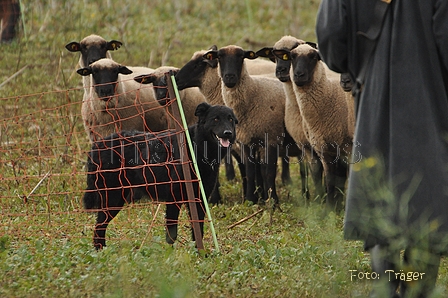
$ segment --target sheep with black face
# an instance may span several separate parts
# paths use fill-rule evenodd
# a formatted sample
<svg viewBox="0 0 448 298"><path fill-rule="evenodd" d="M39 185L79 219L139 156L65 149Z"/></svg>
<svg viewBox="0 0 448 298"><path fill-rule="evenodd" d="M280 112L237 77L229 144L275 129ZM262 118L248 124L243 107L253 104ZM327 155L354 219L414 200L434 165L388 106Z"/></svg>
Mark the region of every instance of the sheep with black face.
<svg viewBox="0 0 448 298"><path fill-rule="evenodd" d="M152 84L154 88L154 94L156 98L160 105L164 106L167 104L168 94L166 78L166 73L172 72L174 76L179 70L179 68L170 66L162 66L157 68L151 73L141 75L134 77L134 80L142 84ZM182 102L182 106L184 111L186 120L188 125L193 125L196 121L195 110L197 106L201 103L206 101L204 96L197 87L179 90L179 95Z"/></svg>
<svg viewBox="0 0 448 298"><path fill-rule="evenodd" d="M294 89L304 124L305 131L314 150L319 156L322 161L326 178L327 196L327 205L329 209L338 210L342 209L343 199L341 191L344 190L347 177L347 169L352 148L354 129L354 119L350 115L353 111L353 100L347 97L340 85L340 78L330 79L326 76L325 66L321 59L317 49L306 44L290 50L277 50L273 51L276 56L291 61L292 65L290 75L294 83Z"/></svg>
<svg viewBox="0 0 448 298"><path fill-rule="evenodd" d="M152 88L144 88L139 84L133 80L132 71L127 67L119 64L111 59L106 58L96 61L89 66L76 71L82 76L90 76L91 81L87 98L84 101L82 107L82 115L86 130L92 142L105 137L115 132L123 130L159 131L167 129L167 122L165 110L156 101Z"/></svg>
<svg viewBox="0 0 448 298"><path fill-rule="evenodd" d="M275 182L277 167L277 161L285 133L284 119L285 105L285 96L281 82L274 78L262 76L251 76L248 72L245 59L256 59L257 55L252 51L247 51L238 46L230 45L216 50L212 50L202 55L204 59L218 62L218 72L220 76L222 97L225 104L233 109L240 122L237 131L237 139L241 144L244 150L244 163L246 167L247 182L246 199L255 202L259 202L255 189L255 164L260 161L261 174L263 182L263 200L267 200L270 195L278 206L279 202Z"/></svg>
<svg viewBox="0 0 448 298"><path fill-rule="evenodd" d="M268 58L272 61L276 63L276 69L275 73L277 78L283 83L286 97L285 108L285 125L287 130L299 148L301 148L309 164L316 192L314 196L322 199L325 194L322 177L323 173L322 163L312 155L313 151L304 129L303 125L303 121L290 76L291 62L289 59L281 59L284 57L276 57L272 52L276 50L291 50L302 44L308 43L289 35L285 35L276 42L273 47L266 47L257 51L257 55ZM302 193L309 198L309 192L307 186L306 178L307 172L303 163L301 163Z"/></svg>

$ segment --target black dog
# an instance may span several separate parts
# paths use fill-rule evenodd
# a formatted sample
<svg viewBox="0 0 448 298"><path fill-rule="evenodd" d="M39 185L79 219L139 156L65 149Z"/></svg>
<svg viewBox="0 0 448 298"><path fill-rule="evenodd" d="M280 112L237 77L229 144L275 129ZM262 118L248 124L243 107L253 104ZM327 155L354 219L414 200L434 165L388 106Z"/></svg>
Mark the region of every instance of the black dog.
<svg viewBox="0 0 448 298"><path fill-rule="evenodd" d="M105 246L105 235L108 224L118 213L124 205L148 196L151 200L165 202L176 202L166 204L166 241L171 244L177 239L177 222L181 205L186 201L186 190L179 149L176 132L172 131L158 133L132 132L123 131L117 134L113 134L93 144L92 149L89 153L88 162L87 188L83 200L86 209L99 209L94 234L94 245L98 250ZM232 110L225 106L212 106L206 103L201 103L196 109L195 114L198 118L198 123L188 128L194 145L196 157L206 196L209 197L216 185L220 162L227 152L229 147L235 140L235 127L237 120ZM201 224L201 236L203 232L203 221L205 214L202 204L198 201L197 206L199 219ZM195 196L199 194L199 187L192 165L190 165ZM180 145L188 147L186 143Z"/></svg>

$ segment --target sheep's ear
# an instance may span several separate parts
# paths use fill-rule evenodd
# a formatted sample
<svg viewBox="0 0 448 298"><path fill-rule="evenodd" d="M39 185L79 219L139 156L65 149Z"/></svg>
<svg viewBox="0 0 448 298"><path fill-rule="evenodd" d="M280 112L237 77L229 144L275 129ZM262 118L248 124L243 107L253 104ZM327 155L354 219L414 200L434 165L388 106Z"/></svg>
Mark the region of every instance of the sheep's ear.
<svg viewBox="0 0 448 298"><path fill-rule="evenodd" d="M149 84L154 82L155 78L156 77L152 74L144 74L146 75L141 75L134 77L134 80L139 83L144 84Z"/></svg>
<svg viewBox="0 0 448 298"><path fill-rule="evenodd" d="M204 116L211 107L211 105L205 102L203 102L198 105L195 111L195 116L199 117L199 118Z"/></svg>
<svg viewBox="0 0 448 298"><path fill-rule="evenodd" d="M275 62L275 57L272 52L273 50L273 48L271 47L265 47L256 52L256 53L259 57L263 57L268 58L273 62Z"/></svg>
<svg viewBox="0 0 448 298"><path fill-rule="evenodd" d="M107 43L107 50L116 50L120 48L122 44L122 42L116 40L112 40Z"/></svg>
<svg viewBox="0 0 448 298"><path fill-rule="evenodd" d="M212 68L216 68L218 65L218 60L216 59L210 60L204 59L203 61L208 64L210 64L208 65Z"/></svg>
<svg viewBox="0 0 448 298"><path fill-rule="evenodd" d="M217 51L218 49L216 45L213 45L208 49L211 50Z"/></svg>
<svg viewBox="0 0 448 298"><path fill-rule="evenodd" d="M250 51L245 51L244 58L251 59L251 60L254 59L258 58L258 55L253 51L252 51L248 50Z"/></svg>
<svg viewBox="0 0 448 298"><path fill-rule="evenodd" d="M65 47L68 51L72 52L76 52L81 51L81 47L80 43L76 42L71 42L67 44L66 43Z"/></svg>
<svg viewBox="0 0 448 298"><path fill-rule="evenodd" d="M308 41L305 43L316 49L318 49L317 43L312 42L308 42Z"/></svg>
<svg viewBox="0 0 448 298"><path fill-rule="evenodd" d="M217 61L218 55L218 51L216 50L212 50L210 51L209 51L203 55L203 61L207 63L213 68L217 67L218 63L218 59Z"/></svg>
<svg viewBox="0 0 448 298"><path fill-rule="evenodd" d="M212 50L207 52L203 55L203 58L206 60L213 60L218 58L218 51L216 50Z"/></svg>
<svg viewBox="0 0 448 298"><path fill-rule="evenodd" d="M125 75L131 74L133 73L130 69L125 66L120 65L118 69L118 72Z"/></svg>
<svg viewBox="0 0 448 298"><path fill-rule="evenodd" d="M286 61L290 61L291 59L292 61L290 52L286 50L273 50L272 52L274 56L281 60Z"/></svg>
<svg viewBox="0 0 448 298"><path fill-rule="evenodd" d="M180 70L181 69L172 69L171 71L170 69L170 73L169 71L170 75L172 75L176 76L177 74Z"/></svg>
<svg viewBox="0 0 448 298"><path fill-rule="evenodd" d="M77 70L77 73L81 75L82 76L87 76L93 73L92 72L92 71L90 67L86 67L88 68L82 68Z"/></svg>

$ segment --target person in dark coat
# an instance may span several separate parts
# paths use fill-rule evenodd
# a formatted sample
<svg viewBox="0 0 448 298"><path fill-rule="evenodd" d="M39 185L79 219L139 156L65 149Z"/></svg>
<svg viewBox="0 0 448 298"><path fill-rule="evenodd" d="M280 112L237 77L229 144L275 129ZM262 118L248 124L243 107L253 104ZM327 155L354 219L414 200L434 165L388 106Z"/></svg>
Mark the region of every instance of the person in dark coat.
<svg viewBox="0 0 448 298"><path fill-rule="evenodd" d="M375 284L372 294L381 297L426 297L435 287L441 256L448 251L448 20L448 1L444 0L363 0L322 0L317 15L316 30L318 45L322 58L331 69L340 73L349 73L354 82L361 77L365 68L364 80L355 91L361 91L356 101L356 125L353 155L358 162L352 164L350 169L344 221L344 237L348 240L362 240L365 244L365 249L370 251L373 271L380 275L379 282ZM376 39L367 39L363 33L368 33L371 26L381 28ZM383 19L377 16L379 5L388 5ZM411 273L422 274L419 278L407 278ZM400 262L400 253L404 249L404 259ZM375 48L369 43L376 44ZM373 48L370 55L369 48Z"/></svg>

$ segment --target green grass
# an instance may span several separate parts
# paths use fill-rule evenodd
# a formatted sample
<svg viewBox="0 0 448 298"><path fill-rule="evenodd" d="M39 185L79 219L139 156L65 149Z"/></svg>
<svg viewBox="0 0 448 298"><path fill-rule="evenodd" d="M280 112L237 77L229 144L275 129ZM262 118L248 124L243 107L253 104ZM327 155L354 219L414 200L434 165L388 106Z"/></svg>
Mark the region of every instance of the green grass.
<svg viewBox="0 0 448 298"><path fill-rule="evenodd" d="M256 211L260 207L241 202L241 180L227 181L223 172L221 190L225 201L223 205L212 207L212 214L221 252L215 251L208 224L204 240L207 255L198 255L190 236L186 213L182 213L179 240L173 247L164 242L163 209L147 202L128 207L120 213L108 229L108 247L99 253L93 249L91 241L95 215L81 211L81 198L85 183L85 152L90 147L80 119L81 79L75 72L79 56L65 50L64 45L93 33L122 41L124 46L112 54L115 60L125 65L145 65L155 68L161 65L183 66L197 50L233 44L254 50L273 45L282 35L289 34L310 41L315 41L314 24L319 0L254 1L250 0L208 1L204 0L164 1L81 1L67 0L61 1L23 0L26 35L22 29L20 38L10 44L0 44L0 84L26 65L23 71L0 88L0 297L342 297L366 297L371 289L369 282L350 279L350 269L371 272L369 255L363 252L361 242L346 242L342 236L342 216L324 217L322 206L317 204L305 205L300 190L297 164L292 166L293 184L279 187L282 212L264 212L234 227L228 227ZM448 280L446 259L440 267L438 286L440 297L446 296Z"/></svg>

